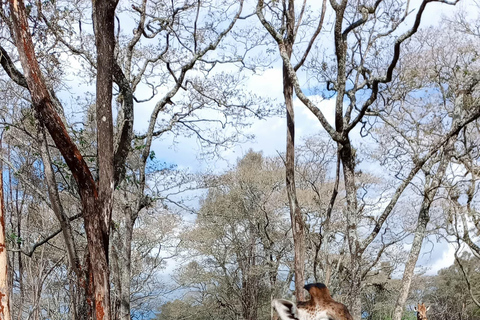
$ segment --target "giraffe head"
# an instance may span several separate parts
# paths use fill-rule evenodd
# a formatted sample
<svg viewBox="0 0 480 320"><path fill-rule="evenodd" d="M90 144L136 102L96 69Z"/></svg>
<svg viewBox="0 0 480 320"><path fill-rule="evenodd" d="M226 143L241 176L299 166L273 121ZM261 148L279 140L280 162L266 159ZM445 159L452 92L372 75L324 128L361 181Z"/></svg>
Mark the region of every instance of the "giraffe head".
<svg viewBox="0 0 480 320"><path fill-rule="evenodd" d="M417 313L417 320L427 320L427 316L426 314L430 307L427 308L424 303L420 304L417 304L419 305L414 307L414 308Z"/></svg>

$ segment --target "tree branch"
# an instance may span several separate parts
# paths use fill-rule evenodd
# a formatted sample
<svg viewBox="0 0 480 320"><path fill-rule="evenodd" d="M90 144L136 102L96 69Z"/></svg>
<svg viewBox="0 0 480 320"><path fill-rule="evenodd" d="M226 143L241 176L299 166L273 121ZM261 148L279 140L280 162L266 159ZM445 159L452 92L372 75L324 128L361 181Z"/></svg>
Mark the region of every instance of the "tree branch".
<svg viewBox="0 0 480 320"><path fill-rule="evenodd" d="M25 255L29 257L32 257L37 248L48 242L62 232L61 228L55 231L51 234L40 241L33 244L29 251L27 251L20 249L10 249L7 251L16 252L20 252ZM82 217L82 213L76 215L69 218L70 222Z"/></svg>
<svg viewBox="0 0 480 320"><path fill-rule="evenodd" d="M24 76L15 66L13 62L4 48L0 45L0 63L7 74L14 82L23 87L27 89L28 89L28 85L26 80Z"/></svg>
<svg viewBox="0 0 480 320"><path fill-rule="evenodd" d="M480 308L480 301L476 299L473 293L471 284L468 276L458 256L458 253L460 248L460 244L461 243L457 242L457 247L455 251L455 259L459 266L462 272L464 278L467 284L467 287L471 298L474 303Z"/></svg>
<svg viewBox="0 0 480 320"><path fill-rule="evenodd" d="M458 134L462 128L480 117L480 106L477 106L475 112L463 121L457 124L451 129L449 133L444 136L443 139L438 142L430 148L430 150L423 158L416 161L414 166L405 180L400 184L391 200L379 218L371 234L362 242L360 250L363 252L379 233L384 223L392 211L403 192L430 157L434 154L454 136Z"/></svg>

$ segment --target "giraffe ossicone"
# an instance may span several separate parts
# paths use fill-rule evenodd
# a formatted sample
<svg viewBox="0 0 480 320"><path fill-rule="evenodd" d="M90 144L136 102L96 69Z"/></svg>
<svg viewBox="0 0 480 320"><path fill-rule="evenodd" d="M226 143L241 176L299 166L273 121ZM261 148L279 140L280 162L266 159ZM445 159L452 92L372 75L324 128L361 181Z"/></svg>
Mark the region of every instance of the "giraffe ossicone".
<svg viewBox="0 0 480 320"><path fill-rule="evenodd" d="M418 305L414 307L415 312L416 310L417 316L417 320L427 320L427 312L430 308L430 305L428 308L424 303L418 304Z"/></svg>

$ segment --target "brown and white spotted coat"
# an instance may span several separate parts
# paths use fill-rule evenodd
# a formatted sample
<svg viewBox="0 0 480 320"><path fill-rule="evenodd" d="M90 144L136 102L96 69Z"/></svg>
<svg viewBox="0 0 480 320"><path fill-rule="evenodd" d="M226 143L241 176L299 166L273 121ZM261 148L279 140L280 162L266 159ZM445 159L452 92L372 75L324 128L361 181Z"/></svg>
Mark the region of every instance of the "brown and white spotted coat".
<svg viewBox="0 0 480 320"><path fill-rule="evenodd" d="M328 288L322 283L308 284L304 288L309 292L311 297L309 301L302 302L298 302L297 305L290 301L279 299L272 300L272 306L277 312L282 320L353 320L353 319L345 305L335 301L330 295Z"/></svg>
<svg viewBox="0 0 480 320"><path fill-rule="evenodd" d="M417 313L417 320L427 320L427 316L426 314L430 307L427 308L424 303L420 304L419 304L415 307L414 308Z"/></svg>

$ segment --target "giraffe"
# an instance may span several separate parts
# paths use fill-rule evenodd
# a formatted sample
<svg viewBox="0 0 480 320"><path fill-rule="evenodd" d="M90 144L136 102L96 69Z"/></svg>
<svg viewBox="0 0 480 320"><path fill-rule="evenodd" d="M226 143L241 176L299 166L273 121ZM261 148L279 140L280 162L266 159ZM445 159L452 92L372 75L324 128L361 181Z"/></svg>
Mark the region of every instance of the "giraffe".
<svg viewBox="0 0 480 320"><path fill-rule="evenodd" d="M414 309L417 313L417 320L427 320L427 316L426 314L429 309L430 309L430 306L427 308L424 303L420 304L419 302L418 306L415 306Z"/></svg>
<svg viewBox="0 0 480 320"><path fill-rule="evenodd" d="M322 283L317 283L313 284L309 284L304 287L310 294L311 297L309 301L299 302L296 305L291 301L280 299L274 299L272 302L272 306L277 312L282 320L353 320L353 319L345 305L335 301L330 295L328 288Z"/></svg>

